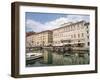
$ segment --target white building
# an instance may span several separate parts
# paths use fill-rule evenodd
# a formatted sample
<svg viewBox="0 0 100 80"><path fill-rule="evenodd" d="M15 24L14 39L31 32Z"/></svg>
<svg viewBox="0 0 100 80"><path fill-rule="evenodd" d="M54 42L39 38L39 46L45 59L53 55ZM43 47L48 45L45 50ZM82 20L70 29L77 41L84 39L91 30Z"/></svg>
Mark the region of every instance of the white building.
<svg viewBox="0 0 100 80"><path fill-rule="evenodd" d="M65 46L63 45L68 46L70 45L74 47L72 48L76 47L80 46L78 47L83 47L88 49L89 47L89 23L87 23L84 21L78 21L80 22L73 23L68 25L67 23L67 25L65 24L61 27L53 30L53 46Z"/></svg>

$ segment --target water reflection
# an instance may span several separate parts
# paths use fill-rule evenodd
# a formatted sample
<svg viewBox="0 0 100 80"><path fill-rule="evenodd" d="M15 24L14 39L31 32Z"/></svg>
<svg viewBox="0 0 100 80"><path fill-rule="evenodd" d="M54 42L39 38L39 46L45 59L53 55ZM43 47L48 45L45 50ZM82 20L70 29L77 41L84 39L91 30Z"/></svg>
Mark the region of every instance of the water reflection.
<svg viewBox="0 0 100 80"><path fill-rule="evenodd" d="M87 51L72 51L63 53L59 52L58 54L58 52L54 52L47 50L38 50L40 51L35 51L32 53L37 52L37 53L40 52L42 53L42 58L34 59L35 60L26 61L26 65L27 67L42 66L50 66L65 65L74 65L85 64L89 64L89 52Z"/></svg>

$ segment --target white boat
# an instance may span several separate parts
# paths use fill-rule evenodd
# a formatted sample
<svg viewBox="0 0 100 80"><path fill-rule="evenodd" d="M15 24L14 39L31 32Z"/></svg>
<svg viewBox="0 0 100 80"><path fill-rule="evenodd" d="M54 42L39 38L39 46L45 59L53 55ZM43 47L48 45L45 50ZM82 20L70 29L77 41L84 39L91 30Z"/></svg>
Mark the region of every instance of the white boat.
<svg viewBox="0 0 100 80"><path fill-rule="evenodd" d="M42 53L27 53L26 56L26 60L30 60L35 59L42 57L43 57Z"/></svg>

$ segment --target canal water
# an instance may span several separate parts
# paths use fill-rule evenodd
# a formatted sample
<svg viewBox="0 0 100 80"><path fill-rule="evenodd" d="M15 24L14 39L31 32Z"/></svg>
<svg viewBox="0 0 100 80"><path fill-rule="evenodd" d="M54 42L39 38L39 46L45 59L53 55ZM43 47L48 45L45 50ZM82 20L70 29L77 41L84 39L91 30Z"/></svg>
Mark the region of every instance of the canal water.
<svg viewBox="0 0 100 80"><path fill-rule="evenodd" d="M31 51L34 53L42 53L42 57L40 58L38 58L33 60L27 61L26 59L26 67L32 67L47 66L53 66L68 65L84 65L82 64L86 65L84 64L89 64L90 61L89 56L89 51L67 51L63 53L64 52L54 52L47 50L40 50L36 51Z"/></svg>

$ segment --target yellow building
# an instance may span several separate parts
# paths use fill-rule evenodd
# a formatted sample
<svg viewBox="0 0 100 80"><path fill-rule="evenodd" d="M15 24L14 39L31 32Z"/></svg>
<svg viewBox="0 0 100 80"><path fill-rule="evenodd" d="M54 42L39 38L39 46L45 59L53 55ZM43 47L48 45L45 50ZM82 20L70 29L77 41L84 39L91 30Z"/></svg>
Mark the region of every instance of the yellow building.
<svg viewBox="0 0 100 80"><path fill-rule="evenodd" d="M33 35L27 37L26 39L26 43L31 45L29 46L31 47L36 47L40 46L38 47L46 46L50 46L52 43L52 32L48 30L47 31L43 31L43 32L36 33Z"/></svg>
<svg viewBox="0 0 100 80"><path fill-rule="evenodd" d="M52 44L52 32L48 30L46 31L45 31L38 33L35 34L35 40L32 40L35 42L35 46L48 46Z"/></svg>
<svg viewBox="0 0 100 80"><path fill-rule="evenodd" d="M34 47L35 46L34 42L35 38L35 35L29 35L31 36L27 36L26 39L26 47Z"/></svg>

